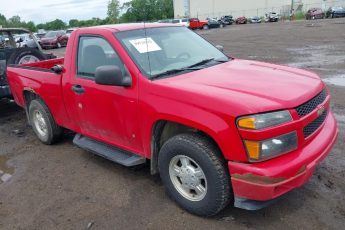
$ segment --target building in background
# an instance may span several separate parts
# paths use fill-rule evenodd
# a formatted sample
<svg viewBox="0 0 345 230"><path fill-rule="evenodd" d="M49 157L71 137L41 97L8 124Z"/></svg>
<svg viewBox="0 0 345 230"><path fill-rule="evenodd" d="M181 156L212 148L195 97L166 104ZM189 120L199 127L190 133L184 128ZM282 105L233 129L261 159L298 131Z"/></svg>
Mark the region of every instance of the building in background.
<svg viewBox="0 0 345 230"><path fill-rule="evenodd" d="M244 16L248 17L255 16L264 16L268 12L272 11L284 16L289 16L291 9L291 3L294 2L293 4L294 11L304 11L304 12L313 7L321 8L325 10L331 6L345 6L345 0L173 0L174 4L174 14L175 18L188 17L197 17L201 19L204 19L208 17L220 17L223 15L232 15L235 17Z"/></svg>

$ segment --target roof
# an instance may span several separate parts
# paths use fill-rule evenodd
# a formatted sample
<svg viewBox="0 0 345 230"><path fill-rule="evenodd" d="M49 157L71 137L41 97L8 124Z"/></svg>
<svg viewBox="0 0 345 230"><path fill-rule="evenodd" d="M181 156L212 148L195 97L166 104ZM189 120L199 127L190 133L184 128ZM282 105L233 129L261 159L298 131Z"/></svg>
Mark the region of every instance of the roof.
<svg viewBox="0 0 345 230"><path fill-rule="evenodd" d="M94 28L103 28L111 30L115 32L125 31L132 30L142 29L149 28L168 27L176 26L180 26L180 25L168 23L128 23L124 24L120 24L104 25L91 27L85 28L80 28L80 30Z"/></svg>
<svg viewBox="0 0 345 230"><path fill-rule="evenodd" d="M31 33L31 31L27 29L23 28L0 28L0 32L17 32L21 31L19 32Z"/></svg>

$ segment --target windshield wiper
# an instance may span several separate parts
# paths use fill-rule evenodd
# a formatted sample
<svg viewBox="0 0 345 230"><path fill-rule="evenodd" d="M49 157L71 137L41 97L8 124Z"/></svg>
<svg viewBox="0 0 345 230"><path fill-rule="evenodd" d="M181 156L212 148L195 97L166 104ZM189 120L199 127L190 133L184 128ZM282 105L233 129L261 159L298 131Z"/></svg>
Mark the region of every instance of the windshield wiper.
<svg viewBox="0 0 345 230"><path fill-rule="evenodd" d="M191 68L202 65L206 64L214 60L214 58L209 58L211 59L205 59L201 61L187 67L185 68Z"/></svg>
<svg viewBox="0 0 345 230"><path fill-rule="evenodd" d="M169 75L178 73L186 71L192 71L202 69L200 68L195 68L186 67L178 69L173 69L157 74L150 77L151 80L156 79Z"/></svg>
<svg viewBox="0 0 345 230"><path fill-rule="evenodd" d="M160 78L165 76L182 72L187 71L191 71L203 69L200 67L198 67L206 64L212 61L221 62L228 62L224 60L216 60L213 58L209 58L211 59L205 59L201 61L186 67L181 68L177 69L172 69L155 75L151 76L151 80Z"/></svg>

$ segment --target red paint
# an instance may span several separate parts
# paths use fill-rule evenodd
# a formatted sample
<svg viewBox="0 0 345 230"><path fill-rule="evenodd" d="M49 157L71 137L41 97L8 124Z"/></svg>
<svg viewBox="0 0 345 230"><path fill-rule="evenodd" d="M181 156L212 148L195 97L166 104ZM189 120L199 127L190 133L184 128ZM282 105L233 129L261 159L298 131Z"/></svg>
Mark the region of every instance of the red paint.
<svg viewBox="0 0 345 230"><path fill-rule="evenodd" d="M235 196L260 200L271 199L305 183L318 163L328 154L337 134L336 124L333 116L330 112L326 121L317 131L305 141L302 132L303 127L316 118L316 110L300 119L294 108L309 100L319 93L325 85L316 74L294 68L259 62L235 59L229 62L204 69L173 77L152 81L143 76L135 64L113 34L118 31L142 29L144 24L130 24L79 29L72 33L66 51L65 59L50 60L26 65L24 66L48 69L57 64L64 64L64 72L60 74L32 69L8 67L8 77L12 92L16 101L20 106L26 107L22 91L29 89L37 94L45 101L58 124L66 128L146 157L151 159L152 130L157 121L165 120L183 124L200 130L208 134L218 145L224 157L228 162L230 174L249 174L274 178L286 178L282 183L268 185L256 184L231 177ZM114 86L97 85L91 80L76 78L76 58L78 37L83 34L102 36L112 45L128 68L132 77L132 86L127 88ZM268 139L294 130L298 132L298 149L289 153L261 163L249 163L241 138L256 140ZM292 114L293 122L260 131L253 131L238 129L235 122L237 117L245 115L279 110L288 109ZM71 88L77 83L85 87L87 93L78 96ZM146 27L159 27L168 25L158 24L146 24ZM304 166L308 168L302 175L295 175ZM329 109L329 95L324 103L324 108Z"/></svg>
<svg viewBox="0 0 345 230"><path fill-rule="evenodd" d="M208 27L208 21L201 21L197 18L193 18L189 19L189 28L194 30L195 29L202 29L204 25L207 25Z"/></svg>

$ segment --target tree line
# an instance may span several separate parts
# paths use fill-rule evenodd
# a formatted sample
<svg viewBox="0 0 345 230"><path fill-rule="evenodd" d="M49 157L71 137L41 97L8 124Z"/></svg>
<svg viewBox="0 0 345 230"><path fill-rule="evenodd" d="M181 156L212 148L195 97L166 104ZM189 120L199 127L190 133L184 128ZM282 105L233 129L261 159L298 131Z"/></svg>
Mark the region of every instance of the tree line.
<svg viewBox="0 0 345 230"><path fill-rule="evenodd" d="M121 6L118 0L109 0L107 7L107 17L103 19L96 17L86 20L71 19L68 23L60 19L56 19L52 21L44 23L36 24L32 21L22 21L19 15L13 16L7 19L4 15L0 14L0 24L4 27L23 27L35 32L40 29L49 30L57 30L75 27L85 27L109 24L134 22L149 21L171 18L174 16L173 5L173 0L133 0L123 3Z"/></svg>

